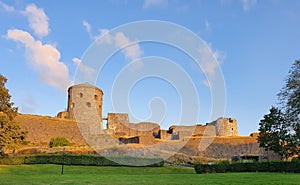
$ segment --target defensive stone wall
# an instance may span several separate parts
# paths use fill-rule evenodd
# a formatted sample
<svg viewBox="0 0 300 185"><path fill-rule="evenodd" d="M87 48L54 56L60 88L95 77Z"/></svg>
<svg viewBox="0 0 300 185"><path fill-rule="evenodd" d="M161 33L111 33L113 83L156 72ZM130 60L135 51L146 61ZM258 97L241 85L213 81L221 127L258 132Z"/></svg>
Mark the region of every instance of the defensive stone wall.
<svg viewBox="0 0 300 185"><path fill-rule="evenodd" d="M269 150L269 154L263 148L259 148L259 144L257 142L257 133L253 133L249 136L194 136L175 141L170 139L170 134L165 130L161 130L153 124L154 127L147 127L152 124L137 124L136 128L144 130L153 129L150 131L142 131L138 132L134 131L130 132L140 135L135 137L125 137L118 143L122 144L139 143L139 144L135 146L142 150L145 145L154 145L162 151L175 149L179 147L181 142L186 142L178 152L181 153L192 156L199 156L204 158L225 159L230 159L232 156L253 154L258 155L268 155L272 159L278 159L278 155ZM41 146L48 146L51 139L58 137L65 137L71 142L73 146L87 146L85 140L82 136L78 128L77 123L73 120L43 116L29 115L19 115L15 118L20 124L21 128L28 131L26 140L30 142L30 145ZM167 140L162 139L157 146L157 141L153 136L147 135L153 132L159 132L167 138ZM114 147L118 140L113 140L111 146ZM126 120L126 116L122 116Z"/></svg>
<svg viewBox="0 0 300 185"><path fill-rule="evenodd" d="M80 146L83 145L87 145L79 130L75 121L67 119L56 118L44 116L30 115L19 115L14 119L20 123L21 128L28 131L27 135L26 140L30 142L29 144L38 145L49 145L50 139L58 137L64 137L74 145Z"/></svg>
<svg viewBox="0 0 300 185"><path fill-rule="evenodd" d="M169 130L159 130L158 134L158 138L165 140L167 140L171 139L171 134L167 131Z"/></svg>
<svg viewBox="0 0 300 185"><path fill-rule="evenodd" d="M128 114L124 114L118 113L120 114L112 113L108 113L107 120L107 127L108 133L114 136L125 137L123 136L130 135L129 130L129 119Z"/></svg>
<svg viewBox="0 0 300 185"><path fill-rule="evenodd" d="M249 136L238 136L240 137L225 138L221 137L217 137L211 145L206 149L204 153L202 153L204 157L209 157L218 159L223 158L229 159L233 156L240 155L260 155L269 156L270 161L271 160L276 160L280 159L280 157L272 151L267 152L264 148L260 148L256 138Z"/></svg>
<svg viewBox="0 0 300 185"><path fill-rule="evenodd" d="M154 139L154 137L153 133L158 133L160 129L160 127L158 124L149 122L134 123L130 123L129 121L128 114L110 113L108 113L107 122L107 128L109 133L115 137L131 137L140 136L149 137L149 139ZM145 140L145 139L146 138L142 139Z"/></svg>
<svg viewBox="0 0 300 185"><path fill-rule="evenodd" d="M280 159L280 157L272 151L267 152L264 148L260 148L258 143L257 138L250 135L250 136L225 137L220 136L214 137L191 137L186 144L179 152L182 153L193 156L200 156L206 158L222 159L226 159L230 160L232 156L241 155L260 155L269 156L269 159L272 160Z"/></svg>
<svg viewBox="0 0 300 185"><path fill-rule="evenodd" d="M174 135L178 135L178 138L176 139L183 139L188 137L188 138L192 136L216 136L216 132L215 127L214 125L206 125L206 126L198 124L199 125L191 126L182 126L172 125L169 129L169 133L172 133L174 137Z"/></svg>

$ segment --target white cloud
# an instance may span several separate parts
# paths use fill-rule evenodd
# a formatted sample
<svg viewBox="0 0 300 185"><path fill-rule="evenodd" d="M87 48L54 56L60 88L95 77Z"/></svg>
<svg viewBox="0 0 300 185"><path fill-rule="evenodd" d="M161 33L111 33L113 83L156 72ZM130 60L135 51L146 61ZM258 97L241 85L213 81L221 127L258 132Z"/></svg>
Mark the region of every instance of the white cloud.
<svg viewBox="0 0 300 185"><path fill-rule="evenodd" d="M50 30L48 21L49 19L45 13L43 9L35 7L37 6L33 4L31 5L27 5L25 11L23 12L28 18L30 28L31 28L38 37L42 37L48 35L48 34Z"/></svg>
<svg viewBox="0 0 300 185"><path fill-rule="evenodd" d="M90 67L85 65L81 60L75 57L71 60L78 66L77 70L81 73L79 74L85 74L80 78L84 78L80 80L83 80L87 82L93 81L94 78L96 74L96 70Z"/></svg>
<svg viewBox="0 0 300 185"><path fill-rule="evenodd" d="M90 37L91 38L93 38L92 34L91 30L92 32L92 27L91 26L88 22L84 20L82 23Z"/></svg>
<svg viewBox="0 0 300 185"><path fill-rule="evenodd" d="M95 36L92 35L91 30L91 26L87 21L83 21L83 25L86 29L86 30L90 35L90 37L94 40L99 43L114 44L115 47L119 49L122 49L122 51L124 54L125 58L132 60L135 60L140 58L143 52L140 47L138 43L133 43L128 37L127 38L123 32L118 32L114 35L111 35L108 29L101 29L99 30L99 34Z"/></svg>
<svg viewBox="0 0 300 185"><path fill-rule="evenodd" d="M131 41L123 34L125 33L119 32L117 33L116 34L114 38L115 42L115 43L118 48L123 48L123 50L122 50L124 53L126 58L133 60L139 59L143 52L140 48L139 44L131 44L130 46Z"/></svg>
<svg viewBox="0 0 300 185"><path fill-rule="evenodd" d="M71 83L67 66L60 61L60 52L53 46L48 44L44 44L40 41L36 41L28 32L22 30L14 29L7 31L7 38L19 43L23 44L25 46L26 56L30 65L34 67L34 68L38 73L39 79L43 82L49 85L57 88L65 92L68 87Z"/></svg>
<svg viewBox="0 0 300 185"><path fill-rule="evenodd" d="M77 58L73 58L72 61L77 65L79 65L81 62L81 60Z"/></svg>
<svg viewBox="0 0 300 185"><path fill-rule="evenodd" d="M92 33L92 26L88 22L84 20L82 23L86 30L89 35L90 39L94 41L95 40L99 42L101 41L102 42L110 44L112 43L112 39L109 33L109 30L107 29L99 29L99 34L95 36ZM102 37L102 39L100 40L97 39L99 38Z"/></svg>
<svg viewBox="0 0 300 185"><path fill-rule="evenodd" d="M201 66L202 71L206 74L207 80L204 81L204 84L209 87L213 85L212 82L213 77L214 79L215 73L220 64L222 64L225 59L226 56L224 52L217 51L213 51L210 46L206 47L201 47L198 49L199 53L199 57L197 58L196 59ZM212 54L213 52L213 56Z"/></svg>
<svg viewBox="0 0 300 185"><path fill-rule="evenodd" d="M108 29L100 29L99 31L99 35L93 37L96 42L101 42L109 44L112 44L113 40L112 36L110 34ZM103 37L100 39L98 38Z"/></svg>
<svg viewBox="0 0 300 185"><path fill-rule="evenodd" d="M85 27L87 32L90 33L91 31L91 26L88 22L84 20L82 23L84 27Z"/></svg>
<svg viewBox="0 0 300 185"><path fill-rule="evenodd" d="M3 9L8 12L12 12L15 11L14 7L10 6L6 4L1 1L0 2L0 7L1 5Z"/></svg>
<svg viewBox="0 0 300 185"><path fill-rule="evenodd" d="M94 74L96 72L95 69L94 69L83 64L80 59L79 59L75 57L75 58L72 59L72 60L75 64L79 66L79 69L88 74Z"/></svg>
<svg viewBox="0 0 300 185"><path fill-rule="evenodd" d="M197 59L198 63L200 63L203 71L205 73L209 76L214 76L216 68L218 67L218 63L214 62L215 58L212 57L210 48L204 47L200 47L199 50L199 57Z"/></svg>
<svg viewBox="0 0 300 185"><path fill-rule="evenodd" d="M242 0L242 3L244 11L248 11L251 7L256 5L257 1L258 0Z"/></svg>
<svg viewBox="0 0 300 185"><path fill-rule="evenodd" d="M48 24L49 19L42 8L37 8L35 4L29 4L31 5L27 5L24 11L15 11L19 13L20 13L28 18L29 26L34 32L34 34L41 38L42 37L48 35L50 31L49 26L49 22ZM5 11L10 12L14 12L15 10L15 8L6 4L1 1L0 2L0 7L2 7Z"/></svg>
<svg viewBox="0 0 300 185"><path fill-rule="evenodd" d="M125 57L126 58L132 61L135 61L136 66L139 66L135 69L138 69L143 66L142 62L139 59L143 53L138 43L134 41L132 41L122 32L117 32L116 34L112 35L108 29L99 29L98 34L97 36L92 35L92 27L87 21L83 21L83 25L86 29L86 30L92 39L94 40L99 44L108 44L112 45L123 52ZM73 62L80 62L76 58ZM82 70L86 71L83 69L82 69ZM84 66L87 67L89 66Z"/></svg>
<svg viewBox="0 0 300 185"><path fill-rule="evenodd" d="M160 7L168 5L168 0L145 0L143 6L143 8L148 9L146 8L155 7Z"/></svg>

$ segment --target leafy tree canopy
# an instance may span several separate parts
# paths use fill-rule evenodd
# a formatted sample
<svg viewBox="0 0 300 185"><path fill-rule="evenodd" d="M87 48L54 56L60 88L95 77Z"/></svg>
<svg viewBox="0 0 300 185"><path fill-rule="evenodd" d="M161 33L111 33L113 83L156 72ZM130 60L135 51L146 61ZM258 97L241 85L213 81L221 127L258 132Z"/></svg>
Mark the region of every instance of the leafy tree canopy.
<svg viewBox="0 0 300 185"><path fill-rule="evenodd" d="M284 158L288 158L290 156L294 155L293 147L290 143L290 138L289 134L288 125L283 113L278 108L272 107L269 114L266 114L259 124L259 129L260 133L258 139L260 146L266 148L266 150L272 150L280 155Z"/></svg>
<svg viewBox="0 0 300 185"><path fill-rule="evenodd" d="M7 79L3 76L0 73L0 112L2 112L6 114L10 119L12 119L16 116L18 111L17 107L14 107L14 102L13 104L10 100L11 97L9 93L8 89L6 89L5 84L7 81Z"/></svg>
<svg viewBox="0 0 300 185"><path fill-rule="evenodd" d="M277 95L281 106L279 110L279 108L272 107L269 114L265 115L263 119L259 122L260 129L259 127L260 134L258 140L261 147L266 147L266 149L270 149L281 155L281 156L286 158L295 154L299 154L300 150L300 60L296 60L292 66L286 79L284 87L280 91Z"/></svg>
<svg viewBox="0 0 300 185"><path fill-rule="evenodd" d="M19 125L19 124L14 121L14 117L18 114L18 110L10 100L11 97L9 93L8 89L6 89L5 84L8 81L5 77L0 74L0 155L2 155L7 152L11 152L18 148L23 142L25 138L26 134L26 132L21 129Z"/></svg>
<svg viewBox="0 0 300 185"><path fill-rule="evenodd" d="M294 136L300 143L300 60L296 60L292 66L287 77L285 81L285 86L283 87L278 95L279 100L286 115L286 119L288 119L290 125L294 131Z"/></svg>

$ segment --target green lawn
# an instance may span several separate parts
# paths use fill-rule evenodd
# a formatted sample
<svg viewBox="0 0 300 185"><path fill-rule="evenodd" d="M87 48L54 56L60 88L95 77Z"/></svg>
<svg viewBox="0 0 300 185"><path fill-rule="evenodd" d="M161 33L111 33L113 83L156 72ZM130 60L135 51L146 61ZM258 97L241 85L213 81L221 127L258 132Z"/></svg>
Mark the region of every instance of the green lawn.
<svg viewBox="0 0 300 185"><path fill-rule="evenodd" d="M216 184L254 184L300 184L300 174L274 173L238 173L216 174L195 174L193 169L166 166L154 168L155 167L114 167L80 166L65 166L64 171L64 175L61 175L61 165L23 165L21 166L0 166L0 184L70 184L118 184L122 185L137 184L141 185L146 184L160 185L163 184Z"/></svg>

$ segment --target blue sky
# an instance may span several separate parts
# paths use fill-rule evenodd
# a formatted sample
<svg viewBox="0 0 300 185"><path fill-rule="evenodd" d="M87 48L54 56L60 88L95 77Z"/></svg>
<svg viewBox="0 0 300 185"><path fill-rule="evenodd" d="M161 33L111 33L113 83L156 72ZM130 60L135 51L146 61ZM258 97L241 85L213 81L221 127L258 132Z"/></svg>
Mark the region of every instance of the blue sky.
<svg viewBox="0 0 300 185"><path fill-rule="evenodd" d="M66 108L66 91L68 86L72 84L76 75L77 67L89 46L100 36L121 25L137 21L150 20L166 21L180 25L193 32L207 43L212 52L216 57L225 81L226 93L226 108L223 116L237 118L240 135L249 135L252 131L257 131L259 121L272 105L277 105L276 95L284 84L284 80L293 62L299 58L300 38L300 1L294 0L215 0L211 1L143 0L77 1L46 1L0 0L0 73L8 78L7 86L12 96L12 100L18 106L21 113L37 114L54 116L60 111ZM103 109L104 115L113 111L111 98L112 94L112 84L122 69L136 59L151 56L162 57L172 61L183 68L190 77L197 91L200 104L198 123L205 123L210 121L211 97L210 87L205 83L205 70L216 70L213 65L211 69L197 70L191 58L177 48L159 43L138 43L128 49L123 49L112 56L101 71L95 84L104 91L104 102ZM176 87L166 81L159 78L150 77L142 80L133 87L127 97L131 108L131 119L136 120L133 116L142 120L157 121L166 129L169 125L178 123L180 112L180 92L176 91ZM133 39L122 33L114 37L115 44L128 42ZM153 114L151 118L151 105L154 105ZM156 110L161 106L165 113Z"/></svg>

